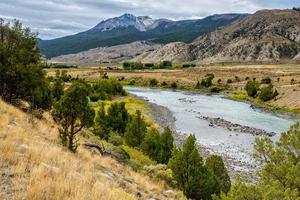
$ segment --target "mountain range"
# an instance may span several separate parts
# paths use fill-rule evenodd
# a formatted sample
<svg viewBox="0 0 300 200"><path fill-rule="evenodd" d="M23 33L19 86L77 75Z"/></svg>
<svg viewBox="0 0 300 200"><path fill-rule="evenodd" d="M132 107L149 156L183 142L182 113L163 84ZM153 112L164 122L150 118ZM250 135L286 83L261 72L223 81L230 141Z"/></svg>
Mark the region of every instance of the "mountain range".
<svg viewBox="0 0 300 200"><path fill-rule="evenodd" d="M121 16L122 20L115 18L102 22L87 32L76 35L58 39L50 42L62 41L62 44L57 43L56 51L59 56L50 60L53 62L59 62L86 65L95 65L107 63L120 63L128 60L133 61L157 63L166 60L180 63L189 62L201 63L246 62L300 62L300 10L284 9L286 10L261 10L251 15L245 14L234 14L214 15L200 20L172 21L163 19L157 20L152 20L148 17ZM84 41L89 42L93 42L97 48L81 51L70 48L64 43L66 38L78 37L83 34L90 36L93 35L110 33L117 32L121 35L112 39L103 40L99 43L115 42L117 46L111 43L106 48L96 43L100 40L85 36ZM78 42L73 42L69 44L74 46L82 45L83 40L78 39ZM60 52L59 45L64 49L67 47L74 52ZM124 22L123 18L131 18L130 22ZM129 35L128 30L135 30ZM134 37L143 35L148 37ZM49 51L52 49L45 48ZM62 54L74 53L67 55Z"/></svg>
<svg viewBox="0 0 300 200"><path fill-rule="evenodd" d="M72 54L99 47L107 47L144 40L150 41L154 43L165 44L172 42L182 42L189 43L201 35L214 31L235 21L248 15L246 14L229 14L215 15L196 20L192 20L174 21L166 19L153 19L147 16L141 16L137 17L131 14L125 14L119 17L109 19L101 22L89 30L77 34L51 40L39 40L39 45L41 52L46 58L50 58L62 55Z"/></svg>

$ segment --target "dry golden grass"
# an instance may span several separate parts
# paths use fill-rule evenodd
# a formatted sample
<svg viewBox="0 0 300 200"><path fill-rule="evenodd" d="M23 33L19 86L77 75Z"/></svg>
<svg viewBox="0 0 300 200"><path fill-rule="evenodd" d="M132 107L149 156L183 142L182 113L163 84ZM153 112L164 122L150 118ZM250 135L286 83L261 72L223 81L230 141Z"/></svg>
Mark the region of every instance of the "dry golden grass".
<svg viewBox="0 0 300 200"><path fill-rule="evenodd" d="M280 94L271 104L278 106L288 107L300 109L300 64L270 64L266 65L258 64L227 64L223 65L218 65L200 66L193 68L181 70L182 69L172 70L150 70L129 72L123 71L108 71L108 77L119 77L132 78L147 79L156 78L160 82L165 81L170 83L176 81L178 81L180 85L195 86L196 82L204 77L208 73L214 73L215 77L215 83L220 79L222 80L222 84L226 84L227 80L230 79L234 81L230 86L232 92L239 92L244 90L245 81L246 77L255 78L259 81L263 78L270 77L273 81L274 85ZM78 76L87 79L98 79L100 74L98 68L82 68L78 69L71 69L67 72L74 77ZM53 75L56 71L52 69L47 71L49 75ZM236 75L241 81L235 83L235 79ZM290 83L293 78L294 80L293 84ZM280 78L279 82L276 80Z"/></svg>
<svg viewBox="0 0 300 200"><path fill-rule="evenodd" d="M180 199L176 192L168 196L163 194L165 190L169 189L164 183L152 180L146 175L135 172L129 167L121 164L115 160L109 157L101 157L81 147L76 155L71 153L58 144L56 127L48 120L39 121L0 100L0 199L25 199L36 200L51 199L55 200L68 199L101 199L106 200L115 199L119 200L144 199L154 198L159 199Z"/></svg>

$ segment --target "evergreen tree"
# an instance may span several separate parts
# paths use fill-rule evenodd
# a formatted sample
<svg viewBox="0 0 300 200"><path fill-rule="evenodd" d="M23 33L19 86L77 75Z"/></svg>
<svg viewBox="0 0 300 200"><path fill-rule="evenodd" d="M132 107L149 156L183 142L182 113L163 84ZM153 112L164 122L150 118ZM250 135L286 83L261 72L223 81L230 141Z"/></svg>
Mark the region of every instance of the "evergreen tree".
<svg viewBox="0 0 300 200"><path fill-rule="evenodd" d="M114 103L112 103L108 109L106 120L107 118L107 123L110 127L112 131L118 132L119 134L124 135L129 116L127 109L125 107L125 102L119 102L121 103L116 102Z"/></svg>
<svg viewBox="0 0 300 200"><path fill-rule="evenodd" d="M208 157L206 161L206 164L209 170L215 175L217 183L215 189L215 194L220 195L221 192L227 193L230 189L231 185L230 176L229 178L228 172L224 164L223 160L221 156L213 155L209 157Z"/></svg>
<svg viewBox="0 0 300 200"><path fill-rule="evenodd" d="M3 19L0 19L0 94L5 101L12 102L19 99L23 99L29 102L32 107L37 108L50 108L52 98L48 83L45 77L45 73L43 70L40 60L40 54L37 45L37 39L36 34L32 33L29 28L23 28L22 24L18 21L15 21L13 25L5 23Z"/></svg>
<svg viewBox="0 0 300 200"><path fill-rule="evenodd" d="M135 115L131 118L126 127L125 136L125 141L129 146L136 147L140 146L144 138L145 134L147 130L147 127L143 117L142 116L140 111L138 110L137 110Z"/></svg>
<svg viewBox="0 0 300 200"><path fill-rule="evenodd" d="M54 112L54 116L57 122L61 125L60 130L60 136L64 145L68 146L71 151L75 152L78 146L76 138L76 134L80 132L83 127L89 127L93 124L94 116L94 109L90 108L87 96L88 96L88 90L85 84L79 83L75 83L67 89L65 93L60 100L56 103Z"/></svg>
<svg viewBox="0 0 300 200"><path fill-rule="evenodd" d="M160 143L161 145L160 152L158 160L158 162L165 164L167 164L172 155L172 151L174 147L174 141L171 130L167 127L167 129L166 127L160 137Z"/></svg>
<svg viewBox="0 0 300 200"><path fill-rule="evenodd" d="M173 173L174 179L176 180L179 187L184 193L188 198L197 199L211 199L212 189L213 191L213 186L211 182L211 178L209 172L207 168L204 164L202 158L199 153L196 146L196 139L194 135L190 135L185 142L182 149L174 148L173 153L168 165L171 169Z"/></svg>
<svg viewBox="0 0 300 200"><path fill-rule="evenodd" d="M51 89L53 98L57 101L60 100L60 99L64 92L64 87L63 82L60 78L56 78Z"/></svg>
<svg viewBox="0 0 300 200"><path fill-rule="evenodd" d="M141 147L142 151L146 154L152 159L156 161L158 161L158 157L160 153L161 148L160 135L159 131L156 128L152 127L150 128L149 128L141 145Z"/></svg>

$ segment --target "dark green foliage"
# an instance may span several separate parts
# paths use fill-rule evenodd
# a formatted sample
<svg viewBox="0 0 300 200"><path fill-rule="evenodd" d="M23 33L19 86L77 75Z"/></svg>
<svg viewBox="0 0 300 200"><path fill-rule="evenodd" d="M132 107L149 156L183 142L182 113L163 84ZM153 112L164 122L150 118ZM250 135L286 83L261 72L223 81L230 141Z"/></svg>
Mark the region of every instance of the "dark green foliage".
<svg viewBox="0 0 300 200"><path fill-rule="evenodd" d="M214 175L216 177L217 183L215 187L215 194L220 195L221 193L222 192L227 193L230 189L231 185L231 181L226 168L224 164L223 160L221 156L213 155L209 157L208 157L206 161L206 164L208 168Z"/></svg>
<svg viewBox="0 0 300 200"><path fill-rule="evenodd" d="M59 64L55 64L51 63L51 64L46 63L42 63L42 67L46 69L52 69L50 68L55 69L67 69L74 68L78 68L78 66L74 65L69 65Z"/></svg>
<svg viewBox="0 0 300 200"><path fill-rule="evenodd" d="M183 68L196 67L196 64L191 64L185 63L187 64L183 64L182 67Z"/></svg>
<svg viewBox="0 0 300 200"><path fill-rule="evenodd" d="M232 79L228 79L227 82L227 84L229 84L233 83Z"/></svg>
<svg viewBox="0 0 300 200"><path fill-rule="evenodd" d="M127 110L125 107L125 103L123 102L117 103L119 102L116 102L111 104L106 113L104 105L103 103L101 104L96 116L95 121L94 134L97 135L103 139L108 139L111 132L113 132L117 133L122 136L124 135L126 126L128 122L129 118L129 115Z"/></svg>
<svg viewBox="0 0 300 200"><path fill-rule="evenodd" d="M246 93L247 91L248 96L252 97L256 97L257 94L259 89L259 83L257 81L253 80L254 81L249 80L246 84L245 87Z"/></svg>
<svg viewBox="0 0 300 200"><path fill-rule="evenodd" d="M56 99L56 101L60 100L60 99L64 92L64 87L63 82L60 78L56 78L54 81L54 82L51 88L52 95L55 101Z"/></svg>
<svg viewBox="0 0 300 200"><path fill-rule="evenodd" d="M209 89L211 90L208 90L212 93L218 93L222 91L223 89L223 88L216 86L213 87Z"/></svg>
<svg viewBox="0 0 300 200"><path fill-rule="evenodd" d="M151 69L155 67L156 66L152 63L145 63L144 66L144 68L149 69Z"/></svg>
<svg viewBox="0 0 300 200"><path fill-rule="evenodd" d="M177 83L176 82L172 82L171 84L171 88L176 89L177 87Z"/></svg>
<svg viewBox="0 0 300 200"><path fill-rule="evenodd" d="M153 87L158 85L158 81L154 78L150 80L149 83L150 86Z"/></svg>
<svg viewBox="0 0 300 200"><path fill-rule="evenodd" d="M198 89L202 88L201 84L198 80L197 83L195 87L197 89Z"/></svg>
<svg viewBox="0 0 300 200"><path fill-rule="evenodd" d="M144 69L144 65L140 62L124 62L123 65L123 69L128 70L129 70Z"/></svg>
<svg viewBox="0 0 300 200"><path fill-rule="evenodd" d="M142 142L145 136L147 129L147 127L143 117L142 116L140 111L138 110L137 110L135 115L131 117L131 118L126 127L126 130L124 138L125 138L125 142L130 146L133 147L139 147Z"/></svg>
<svg viewBox="0 0 300 200"><path fill-rule="evenodd" d="M170 129L166 127L161 135L157 129L152 127L153 128L148 129L148 130L143 141L141 145L141 148L145 154L146 154L152 159L158 162L159 163L167 164L172 155L173 143L174 142L172 134Z"/></svg>
<svg viewBox="0 0 300 200"><path fill-rule="evenodd" d="M261 89L259 95L259 99L265 102L270 100L277 96L278 95L278 91L276 89L274 92L273 85L268 85L270 86L266 86L262 88Z"/></svg>
<svg viewBox="0 0 300 200"><path fill-rule="evenodd" d="M78 146L76 138L76 134L80 132L83 127L89 127L93 125L94 115L94 111L89 105L88 98L88 89L85 84L77 82L71 85L65 92L65 93L61 98L55 105L53 114L56 121L61 125L59 130L60 134L60 138L61 138L64 145L68 147L71 151L75 152Z"/></svg>
<svg viewBox="0 0 300 200"><path fill-rule="evenodd" d="M162 88L163 87L164 87L168 86L168 83L164 81L161 83Z"/></svg>
<svg viewBox="0 0 300 200"><path fill-rule="evenodd" d="M5 101L12 102L19 99L23 99L29 102L33 108L50 108L52 103L52 98L48 83L40 61L40 56L37 44L36 34L32 33L29 28L23 28L21 23L19 21L15 21L13 25L5 24L4 20L0 19L0 95Z"/></svg>
<svg viewBox="0 0 300 200"><path fill-rule="evenodd" d="M159 64L159 68L162 69L172 68L173 65L171 61L164 61Z"/></svg>
<svg viewBox="0 0 300 200"><path fill-rule="evenodd" d="M108 141L110 143L111 143L116 146L119 146L123 144L123 140L121 136L117 133L111 133L109 138Z"/></svg>
<svg viewBox="0 0 300 200"><path fill-rule="evenodd" d="M254 184L246 184L241 182L241 180L236 181L227 195L221 195L223 200L289 200L298 200L300 193L299 165L300 137L300 126L298 122L286 132L281 134L280 139L275 142L270 137L258 138L257 137L254 148L254 155L256 159L262 163L262 168L259 173L260 178L258 182Z"/></svg>
<svg viewBox="0 0 300 200"><path fill-rule="evenodd" d="M167 129L166 127L160 137L160 141L161 147L160 151L159 158L157 161L164 164L167 164L172 155L172 151L174 146L174 141L171 130L167 127Z"/></svg>
<svg viewBox="0 0 300 200"><path fill-rule="evenodd" d="M266 77L261 80L261 84L271 84L272 81L270 77Z"/></svg>
<svg viewBox="0 0 300 200"><path fill-rule="evenodd" d="M196 139L194 135L190 135L185 142L181 150L175 147L173 151L172 157L168 164L171 169L173 173L174 178L177 182L178 186L184 193L188 198L195 199L211 199L211 195L213 191L214 185L214 181L206 166L205 166L196 146Z"/></svg>
<svg viewBox="0 0 300 200"><path fill-rule="evenodd" d="M152 159L156 161L157 161L160 153L161 147L160 135L159 131L155 128L152 127L148 129L144 139L141 145L141 147L142 151L146 154Z"/></svg>
<svg viewBox="0 0 300 200"><path fill-rule="evenodd" d="M100 99L101 100L111 99L113 95L120 95L124 96L126 93L121 84L121 83L116 80L110 79L99 79L96 83L92 84L92 90L90 93L93 97L94 100Z"/></svg>
<svg viewBox="0 0 300 200"><path fill-rule="evenodd" d="M206 87L210 87L212 85L212 81L214 78L214 74L207 74L206 73L205 78L203 78L201 82L201 86Z"/></svg>

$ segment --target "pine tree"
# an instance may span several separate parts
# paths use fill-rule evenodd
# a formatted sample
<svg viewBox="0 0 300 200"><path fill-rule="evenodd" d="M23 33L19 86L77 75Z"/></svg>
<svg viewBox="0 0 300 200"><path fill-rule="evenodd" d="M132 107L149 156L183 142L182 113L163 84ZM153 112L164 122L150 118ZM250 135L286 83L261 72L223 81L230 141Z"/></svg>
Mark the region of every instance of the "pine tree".
<svg viewBox="0 0 300 200"><path fill-rule="evenodd" d="M168 164L172 171L175 179L179 187L184 193L188 198L197 199L211 199L212 190L211 179L209 172L207 168L204 164L202 158L199 153L196 146L196 139L194 135L190 135L185 142L182 149L174 148L172 156Z"/></svg>
<svg viewBox="0 0 300 200"><path fill-rule="evenodd" d="M206 164L209 170L211 170L211 171L216 178L217 183L216 184L215 191L214 193L218 195L220 195L221 192L227 193L230 189L231 185L230 176L229 178L228 172L224 164L223 160L221 156L213 155L209 157L208 157L206 161Z"/></svg>
<svg viewBox="0 0 300 200"><path fill-rule="evenodd" d="M160 143L161 147L160 148L160 152L158 160L158 162L165 164L167 164L172 155L172 151L174 147L174 141L171 130L167 127L167 129L166 127L160 137Z"/></svg>
<svg viewBox="0 0 300 200"><path fill-rule="evenodd" d="M141 147L142 151L146 154L152 159L156 161L158 161L158 159L161 149L160 133L159 132L156 128L152 127L150 128L149 128L141 145Z"/></svg>
<svg viewBox="0 0 300 200"><path fill-rule="evenodd" d="M137 110L135 115L133 116L132 117L126 127L125 136L125 141L129 146L136 147L140 146L144 138L145 134L147 130L147 127L143 117L141 116L141 112L138 110Z"/></svg>

